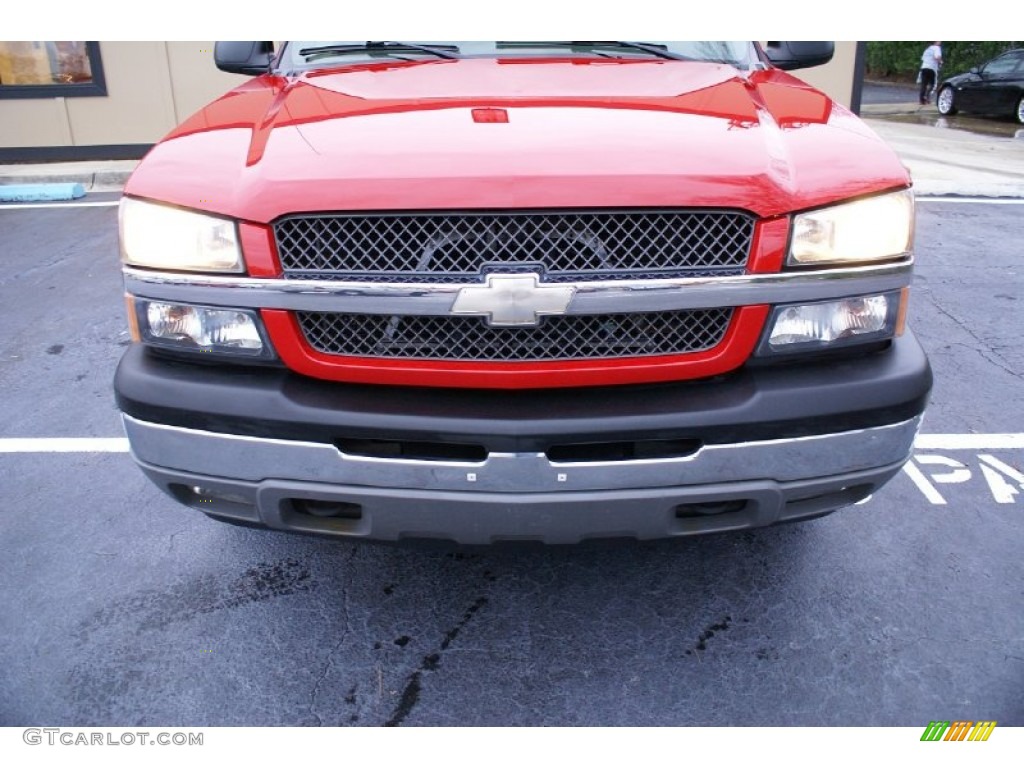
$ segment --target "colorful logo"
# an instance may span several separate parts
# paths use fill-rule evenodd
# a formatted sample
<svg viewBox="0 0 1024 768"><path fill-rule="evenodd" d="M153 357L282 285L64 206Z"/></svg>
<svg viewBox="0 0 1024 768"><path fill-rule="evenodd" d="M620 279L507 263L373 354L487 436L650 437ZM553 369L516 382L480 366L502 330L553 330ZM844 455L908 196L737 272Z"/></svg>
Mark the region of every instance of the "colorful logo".
<svg viewBox="0 0 1024 768"><path fill-rule="evenodd" d="M969 721L932 721L928 725L921 737L920 741L987 741L997 724L997 721L980 721L976 723Z"/></svg>

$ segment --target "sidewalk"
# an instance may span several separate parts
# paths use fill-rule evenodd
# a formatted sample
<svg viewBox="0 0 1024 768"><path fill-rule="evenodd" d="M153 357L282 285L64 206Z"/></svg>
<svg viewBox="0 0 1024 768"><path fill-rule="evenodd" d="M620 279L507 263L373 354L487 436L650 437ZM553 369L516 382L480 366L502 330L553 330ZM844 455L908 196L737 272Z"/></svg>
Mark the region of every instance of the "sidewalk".
<svg viewBox="0 0 1024 768"><path fill-rule="evenodd" d="M913 176L915 190L920 195L949 195L1024 198L1024 128L1012 136L1013 126L1002 122L996 127L1007 132L1007 136L984 135L952 128L931 108L912 103L865 104L861 116L870 127L896 151ZM0 165L0 185L54 182L82 183L87 192L120 191L138 161L122 160L34 164Z"/></svg>
<svg viewBox="0 0 1024 768"><path fill-rule="evenodd" d="M904 104L878 104L862 107L861 118L895 150L913 177L915 190L918 195L949 195L991 197L1024 198L1024 130L1016 130L1010 122L993 122L993 130L1003 131L1006 135L988 135L951 127L949 121L939 115L933 106L923 106L913 102Z"/></svg>

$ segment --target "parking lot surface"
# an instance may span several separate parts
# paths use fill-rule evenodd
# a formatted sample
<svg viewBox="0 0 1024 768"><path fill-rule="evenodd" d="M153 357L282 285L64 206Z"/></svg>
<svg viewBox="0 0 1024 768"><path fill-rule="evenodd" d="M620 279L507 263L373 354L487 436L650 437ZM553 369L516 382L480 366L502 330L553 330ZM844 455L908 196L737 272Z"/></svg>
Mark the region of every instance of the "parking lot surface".
<svg viewBox="0 0 1024 768"><path fill-rule="evenodd" d="M159 494L125 454L110 379L127 340L118 263L114 206L0 209L4 269L0 276L0 389L0 489L5 517L0 533L0 725L925 725L932 720L996 720L1001 725L1024 725L1024 435L1020 398L1024 358L1020 244L1024 230L1020 205L920 202L910 322L931 357L937 380L917 451L908 469L868 503L804 524L663 543L454 551L358 544L243 529L215 523ZM104 442L74 442L65 438L114 438Z"/></svg>

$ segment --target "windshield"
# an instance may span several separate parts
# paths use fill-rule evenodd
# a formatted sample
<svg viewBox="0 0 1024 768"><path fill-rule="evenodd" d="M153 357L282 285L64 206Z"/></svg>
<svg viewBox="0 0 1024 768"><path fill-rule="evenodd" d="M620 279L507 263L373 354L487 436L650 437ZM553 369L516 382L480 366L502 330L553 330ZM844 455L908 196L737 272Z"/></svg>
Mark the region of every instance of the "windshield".
<svg viewBox="0 0 1024 768"><path fill-rule="evenodd" d="M390 60L419 60L494 57L511 58L564 56L634 59L672 59L724 63L746 71L756 66L758 59L750 41L438 41L290 41L284 47L278 69L287 72L300 72L307 69Z"/></svg>

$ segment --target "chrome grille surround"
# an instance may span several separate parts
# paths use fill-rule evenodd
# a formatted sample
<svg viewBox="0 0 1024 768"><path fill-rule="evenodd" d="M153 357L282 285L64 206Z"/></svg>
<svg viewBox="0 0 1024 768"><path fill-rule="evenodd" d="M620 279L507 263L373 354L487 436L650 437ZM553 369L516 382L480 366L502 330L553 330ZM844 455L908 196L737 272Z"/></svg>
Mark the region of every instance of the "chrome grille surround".
<svg viewBox="0 0 1024 768"><path fill-rule="evenodd" d="M545 282L567 282L583 280L625 280L742 274L750 254L755 218L744 212L701 209L693 210L641 210L377 213L335 213L287 215L273 224L278 255L286 278L337 279L389 282L483 282L485 274L496 269L506 273L519 270L541 273Z"/></svg>
<svg viewBox="0 0 1024 768"><path fill-rule="evenodd" d="M483 318L459 316L401 316L307 312L297 312L297 319L307 342L318 352L331 355L386 358L507 362L594 359L688 354L707 350L717 346L725 335L733 313L732 308L621 314L581 315L562 315L541 318L537 327L490 327Z"/></svg>

